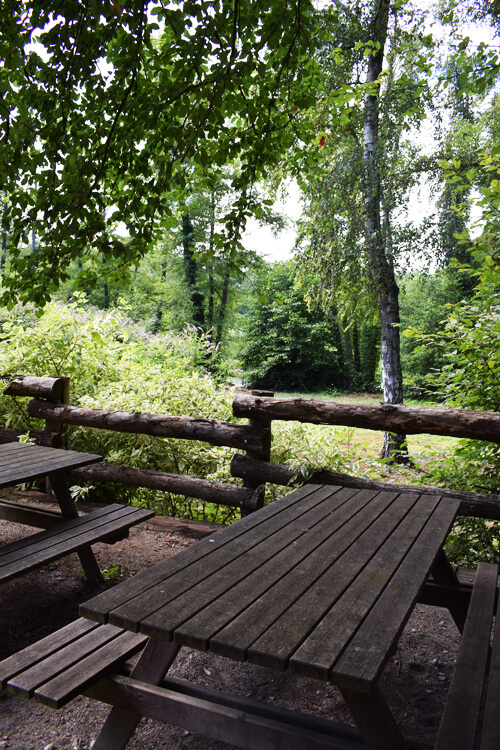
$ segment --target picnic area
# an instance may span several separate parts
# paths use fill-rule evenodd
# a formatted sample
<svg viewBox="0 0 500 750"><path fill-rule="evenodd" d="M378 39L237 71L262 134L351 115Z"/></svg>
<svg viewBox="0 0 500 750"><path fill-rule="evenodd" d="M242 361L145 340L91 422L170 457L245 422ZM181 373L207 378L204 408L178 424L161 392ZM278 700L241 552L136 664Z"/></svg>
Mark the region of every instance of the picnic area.
<svg viewBox="0 0 500 750"><path fill-rule="evenodd" d="M383 680L388 699L408 736L430 745L437 730L459 643L459 633L448 612L423 605L418 607L406 627L393 660L389 662ZM77 618L79 604L96 593L79 575L79 562L75 554L58 562L49 570L37 570L2 586L0 598L5 604L14 594L18 604L7 611L1 607L2 658L47 635ZM333 716L339 721L350 720L341 696L333 686L268 670L234 662L197 651L182 653L174 674L210 687L234 691L238 694L327 718ZM80 697L58 712L3 692L0 703L1 742L6 750L38 750L52 745L53 750L84 750L96 736L108 710L94 701ZM116 568L121 580L195 543L201 534L210 533L210 527L198 522L191 525L180 522L172 529L153 520L131 529L130 538L113 546L97 545L95 550L101 569L111 571ZM129 744L130 750L167 747L173 750L221 750L229 746L150 720L143 720ZM1 544L8 542L21 533L13 524L1 522ZM54 508L54 502L43 503L30 499L30 492L19 497L40 507Z"/></svg>

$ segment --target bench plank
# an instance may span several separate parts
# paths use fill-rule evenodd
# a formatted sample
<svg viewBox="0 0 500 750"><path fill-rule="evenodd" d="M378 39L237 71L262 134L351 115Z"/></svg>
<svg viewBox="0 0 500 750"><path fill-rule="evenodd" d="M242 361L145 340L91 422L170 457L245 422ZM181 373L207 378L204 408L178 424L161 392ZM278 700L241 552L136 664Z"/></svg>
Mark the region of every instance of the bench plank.
<svg viewBox="0 0 500 750"><path fill-rule="evenodd" d="M83 618L80 618L54 633L14 654L0 662L0 689L5 689L8 681L24 670L32 666L53 653L65 645L76 640L86 633L100 626L99 625Z"/></svg>
<svg viewBox="0 0 500 750"><path fill-rule="evenodd" d="M78 551L117 532L131 527L155 515L152 511L114 504L73 519L68 519L49 529L34 534L0 548L0 581L7 581L22 573L27 572L73 552Z"/></svg>
<svg viewBox="0 0 500 750"><path fill-rule="evenodd" d="M102 676L115 665L127 659L141 649L147 640L145 636L123 631L111 625L101 625L81 618L6 659L0 663L1 688L8 687L11 692L30 698L34 697L38 702L53 708L60 708Z"/></svg>
<svg viewBox="0 0 500 750"><path fill-rule="evenodd" d="M51 708L60 708L75 697L101 677L116 664L129 658L143 648L147 640L146 636L125 631L121 631L115 638L76 663L36 689L33 695L37 701ZM113 626L99 625L99 629Z"/></svg>
<svg viewBox="0 0 500 750"><path fill-rule="evenodd" d="M490 637L497 586L497 566L479 562L466 621L444 711L439 728L435 750L473 750L479 719L483 689L490 647Z"/></svg>
<svg viewBox="0 0 500 750"><path fill-rule="evenodd" d="M500 747L500 723L498 714L500 709L500 597L499 595L497 605L495 627L490 665L488 686L482 728L481 737L480 750L498 750Z"/></svg>
<svg viewBox="0 0 500 750"><path fill-rule="evenodd" d="M31 698L38 687L78 662L103 645L114 639L123 631L110 625L104 625L84 634L76 640L63 646L56 651L9 679L8 687L11 692Z"/></svg>

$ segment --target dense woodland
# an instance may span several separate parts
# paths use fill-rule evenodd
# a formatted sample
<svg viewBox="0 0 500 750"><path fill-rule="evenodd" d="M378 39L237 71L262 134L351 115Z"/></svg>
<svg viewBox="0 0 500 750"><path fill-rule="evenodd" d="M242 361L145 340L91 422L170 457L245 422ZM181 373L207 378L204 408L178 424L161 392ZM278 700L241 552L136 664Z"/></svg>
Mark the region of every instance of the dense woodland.
<svg viewBox="0 0 500 750"><path fill-rule="evenodd" d="M0 368L5 373L72 376L72 404L228 418L227 383L291 392L372 392L389 404L417 398L451 406L500 411L499 203L500 119L498 35L500 8L490 0L445 0L434 5L406 0L312 3L307 0L144 2L10 2L0 5L0 143L2 334ZM115 436L93 438L92 451L124 457L132 464L181 471L188 465L200 476L216 477L222 469L219 448L193 454L193 446L177 448ZM434 480L479 489L498 489L499 456L494 445L462 442L454 455L433 466ZM271 262L241 241L250 216L279 235L288 222L277 196L290 179L299 187L302 213L289 261ZM300 449L292 448L287 426L274 442L275 460L337 466L347 459L326 440L302 431ZM21 405L7 401L0 406L4 424L28 426ZM383 456L405 458L405 435L386 435ZM80 448L86 439L77 429L71 439Z"/></svg>

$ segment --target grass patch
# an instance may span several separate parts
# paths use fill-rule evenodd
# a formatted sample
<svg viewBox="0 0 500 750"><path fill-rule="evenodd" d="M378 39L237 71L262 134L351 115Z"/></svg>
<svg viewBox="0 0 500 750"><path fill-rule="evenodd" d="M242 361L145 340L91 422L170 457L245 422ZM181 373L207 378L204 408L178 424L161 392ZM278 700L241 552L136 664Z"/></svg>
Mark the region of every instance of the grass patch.
<svg viewBox="0 0 500 750"><path fill-rule="evenodd" d="M408 436L407 443L412 465L408 466L390 465L380 457L385 432L351 427L289 423L274 421L272 427L275 443L280 446L283 455L283 445L288 445L287 455L272 457L272 461L300 466L307 472L322 468L377 480L409 484L426 484L427 467L437 462L441 462L452 455L458 443L458 438L421 434ZM311 393L275 393L277 398L291 397L348 403L381 404L381 394L334 394L330 392ZM405 404L425 406L434 404L421 401L415 401Z"/></svg>

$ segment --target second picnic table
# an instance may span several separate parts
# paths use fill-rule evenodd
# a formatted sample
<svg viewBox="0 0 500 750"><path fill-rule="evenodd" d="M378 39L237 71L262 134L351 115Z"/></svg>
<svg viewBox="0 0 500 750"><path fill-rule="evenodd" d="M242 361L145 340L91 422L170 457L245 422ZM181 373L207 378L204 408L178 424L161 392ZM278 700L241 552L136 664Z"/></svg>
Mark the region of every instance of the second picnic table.
<svg viewBox="0 0 500 750"><path fill-rule="evenodd" d="M122 748L142 714L158 717L163 703L165 721L173 715L171 690L150 690L143 683L159 684L182 645L210 651L227 657L332 682L340 688L367 746L403 748L406 743L378 686L379 677L430 574L435 584L452 589L459 584L443 550L443 544L459 507L459 501L396 491L357 490L339 487L307 485L80 606L82 616L150 636L132 676L141 682L125 684L110 680L97 686L97 697L115 704L95 748ZM237 746L249 729L239 717L232 722L230 735ZM204 733L199 724L200 705L193 705L183 727ZM219 720L214 706L214 723ZM208 729L211 719L203 719Z"/></svg>
<svg viewBox="0 0 500 750"><path fill-rule="evenodd" d="M94 542L107 540L117 541L117 535L126 536L130 527L154 515L152 511L113 504L97 510L83 516L79 515L68 486L69 477L71 470L102 461L102 455L53 448L27 443L12 442L0 445L0 488L10 487L43 478L48 478L61 512L50 511L0 498L0 518L45 530L21 540L0 547L0 583L74 551L78 554L87 578L98 583L102 578L97 562L90 546Z"/></svg>

